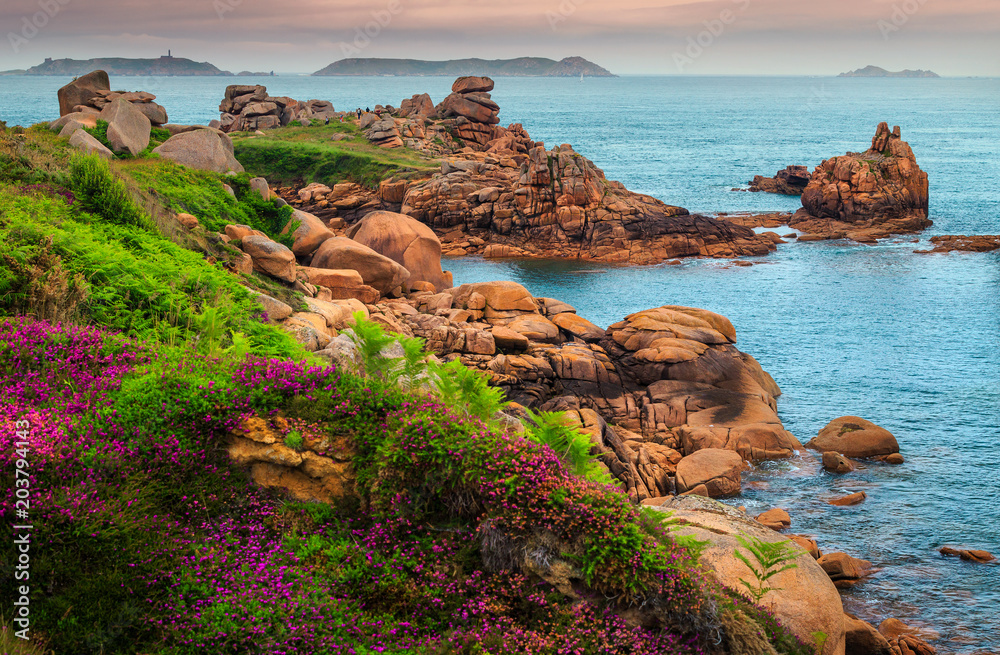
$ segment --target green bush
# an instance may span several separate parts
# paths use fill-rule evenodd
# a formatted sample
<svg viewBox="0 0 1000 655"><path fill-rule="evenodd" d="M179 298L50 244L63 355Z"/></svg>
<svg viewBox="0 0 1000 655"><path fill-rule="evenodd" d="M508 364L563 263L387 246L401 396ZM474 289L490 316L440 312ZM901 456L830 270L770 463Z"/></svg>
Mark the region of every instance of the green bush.
<svg viewBox="0 0 1000 655"><path fill-rule="evenodd" d="M144 210L137 205L128 190L124 182L117 178L111 170L108 162L96 155L88 155L75 158L71 164L71 184L82 209L95 215L112 224L132 226L153 231L154 226Z"/></svg>

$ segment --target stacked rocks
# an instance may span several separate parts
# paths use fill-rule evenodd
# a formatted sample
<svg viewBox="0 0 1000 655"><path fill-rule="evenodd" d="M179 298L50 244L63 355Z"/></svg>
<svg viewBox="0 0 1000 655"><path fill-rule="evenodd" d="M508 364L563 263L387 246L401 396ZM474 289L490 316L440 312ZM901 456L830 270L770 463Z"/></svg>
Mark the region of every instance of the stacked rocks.
<svg viewBox="0 0 1000 655"><path fill-rule="evenodd" d="M80 77L58 90L61 117L75 113L90 114L98 114L118 99L122 99L131 104L150 121L153 126L161 126L169 122L165 108L154 102L157 96L146 92L116 92L110 90L110 82L107 72L98 70Z"/></svg>
<svg viewBox="0 0 1000 655"><path fill-rule="evenodd" d="M307 124L314 118L326 120L337 115L331 102L313 99L304 103L288 97L269 97L266 87L258 85L231 85L226 88L225 96L218 109L222 112L219 128L227 132L271 129L287 125L295 121L303 121Z"/></svg>
<svg viewBox="0 0 1000 655"><path fill-rule="evenodd" d="M499 105L491 99L490 92L494 87L494 82L490 77L459 77L453 85L451 94L436 107L437 115L444 119L454 119L453 130L458 137L466 141L471 141L482 145L491 141L496 137L494 126L499 125Z"/></svg>

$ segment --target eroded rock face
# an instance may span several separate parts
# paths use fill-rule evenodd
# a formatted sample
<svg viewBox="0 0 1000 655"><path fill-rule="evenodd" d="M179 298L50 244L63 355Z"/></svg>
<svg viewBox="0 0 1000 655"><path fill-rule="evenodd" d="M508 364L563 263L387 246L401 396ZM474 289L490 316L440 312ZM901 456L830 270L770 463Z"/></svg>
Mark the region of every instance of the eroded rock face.
<svg viewBox="0 0 1000 655"><path fill-rule="evenodd" d="M440 231L461 226L468 231L485 230L492 245L504 244L535 255L645 264L686 256L734 257L744 255L765 255L776 247L770 240L740 226L699 215L692 216L683 208L670 206L654 198L629 192L620 183L609 181L594 164L565 145L547 152L543 146L533 146L525 153L523 166L516 168L476 161L456 161L448 164L452 171L408 188L401 211Z"/></svg>
<svg viewBox="0 0 1000 655"><path fill-rule="evenodd" d="M249 467L254 482L261 486L285 489L292 498L301 502L316 502L333 503L356 495L355 485L356 479L352 462L355 452L350 439L331 437L316 438L307 433L300 448L294 449L285 444L285 439L296 428L280 417L266 418L253 416L245 419L235 431L227 436L227 451L232 461Z"/></svg>
<svg viewBox="0 0 1000 655"><path fill-rule="evenodd" d="M884 121L878 127L870 149L862 153L850 153L827 160L817 167L802 195L803 208L794 215L788 225L815 234L841 232L851 239L854 232L864 232L862 240L921 230L932 224L928 219L929 185L927 174L921 170L909 145L901 139L899 126L891 130Z"/></svg>
<svg viewBox="0 0 1000 655"><path fill-rule="evenodd" d="M794 561L797 567L773 576L771 586L780 591L771 591L763 597L762 604L773 609L774 615L806 644L816 643L812 634L820 631L827 635L821 655L845 655L845 630L843 609L839 594L827 574L804 549ZM740 580L754 581L750 571L733 553L741 549L737 536L748 536L772 543L787 540L783 536L757 523L738 510L714 501L694 496L672 498L655 510L667 512L682 525L676 531L710 543L699 559L720 583L739 593L745 592Z"/></svg>

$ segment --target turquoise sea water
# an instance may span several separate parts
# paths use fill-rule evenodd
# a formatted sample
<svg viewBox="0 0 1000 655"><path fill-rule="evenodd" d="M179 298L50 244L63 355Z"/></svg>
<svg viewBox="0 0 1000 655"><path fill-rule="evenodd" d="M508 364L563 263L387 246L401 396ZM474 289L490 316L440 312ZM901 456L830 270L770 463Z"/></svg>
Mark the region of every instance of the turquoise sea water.
<svg viewBox="0 0 1000 655"><path fill-rule="evenodd" d="M504 123L522 122L534 138L551 146L569 142L627 187L697 211L793 210L798 199L729 191L757 174L771 174L789 164L817 165L825 157L866 149L879 120L899 125L930 178L932 227L913 244L908 236L866 247L843 242L791 243L747 269L712 260L689 261L681 265L634 268L570 262L492 262L473 258L448 261L457 283L512 278L536 295L558 297L576 306L581 314L603 327L634 311L663 304L695 305L727 315L737 327L740 348L758 358L784 389L778 408L787 427L804 443L832 418L853 413L877 422L896 434L907 462L901 467L868 467L842 478L823 473L811 455L754 469L742 498L732 500L754 512L777 506L790 510L794 532L815 535L824 551L841 550L873 561L882 570L844 597L847 608L872 621L892 616L940 631L939 652L976 653L1000 651L1000 566L970 564L938 556L937 547L947 545L1000 550L1000 254L916 255L933 234L1000 234L1000 79L679 78L625 77L612 79L500 79L495 93ZM332 100L339 110L392 102L426 90L437 103L449 92L450 78L275 78L259 79L275 95ZM117 78L113 85L156 92L174 122L205 123L215 117L226 84L249 78ZM0 119L25 124L53 118L56 113L55 90L68 80L52 78L0 78ZM868 502L853 508L829 507L827 497L860 490L868 492Z"/></svg>

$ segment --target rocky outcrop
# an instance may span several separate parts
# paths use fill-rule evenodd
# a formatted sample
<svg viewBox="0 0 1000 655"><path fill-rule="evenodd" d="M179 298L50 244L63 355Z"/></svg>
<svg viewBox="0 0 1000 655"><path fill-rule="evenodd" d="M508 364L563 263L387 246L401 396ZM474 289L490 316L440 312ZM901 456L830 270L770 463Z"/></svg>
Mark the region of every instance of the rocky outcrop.
<svg viewBox="0 0 1000 655"><path fill-rule="evenodd" d="M422 337L439 357L460 359L468 366L482 370L518 405L567 413L591 438L602 462L636 501L669 495L676 489L678 464L683 457L707 448L725 449L734 469L743 469L743 461L788 457L801 446L783 427L773 410L780 389L752 358L734 348L735 330L724 317L699 309L668 307L638 313L604 331L578 316L572 307L556 300L535 298L521 285L511 282L466 284L440 293L422 292L400 300L384 301L371 311L392 331ZM635 357L643 349L662 361L651 362ZM739 483L729 485L725 493L738 493Z"/></svg>
<svg viewBox="0 0 1000 655"><path fill-rule="evenodd" d="M630 192L619 183L607 180L602 171L567 145L547 152L542 146L533 146L523 155L512 149L525 143L511 136L501 149L507 155L465 155L469 159L446 162L443 175L409 187L400 210L440 231L458 228L481 236L491 245L502 244L536 256L575 258L602 261L648 264L685 256L734 257L744 255L765 255L776 247L767 237L758 236L749 229L699 215L692 216L683 208L670 206L654 198Z"/></svg>
<svg viewBox="0 0 1000 655"><path fill-rule="evenodd" d="M308 124L313 119L325 120L339 116L330 102L315 99L303 102L287 97L276 97L268 95L267 88L259 85L230 85L226 89L224 98L218 107L221 113L220 128L226 132L263 130L286 126L296 120Z"/></svg>
<svg viewBox="0 0 1000 655"><path fill-rule="evenodd" d="M785 195L801 195L810 181L810 174L806 166L789 166L779 172L773 177L757 176L750 182L749 192L764 192Z"/></svg>
<svg viewBox="0 0 1000 655"><path fill-rule="evenodd" d="M235 159L233 144L229 137L221 131L210 128L202 128L193 131L181 133L173 136L152 151L154 153L178 163L192 168L223 173L231 171L239 173L244 171L243 166Z"/></svg>
<svg viewBox="0 0 1000 655"><path fill-rule="evenodd" d="M356 496L356 477L353 464L355 453L353 441L345 436L315 435L304 426L279 416L267 418L253 416L246 419L227 436L226 445L229 456L235 463L248 466L253 481L260 486L282 489L297 501L330 503ZM288 438L297 436L301 443Z"/></svg>
<svg viewBox="0 0 1000 655"><path fill-rule="evenodd" d="M909 145L901 139L899 126L891 130L884 121L878 127L870 148L862 153L851 153L826 160L815 169L802 195L803 207L791 219L789 226L814 234L841 234L860 241L869 241L894 234L915 232L928 227L929 190L928 175L921 170Z"/></svg>
<svg viewBox="0 0 1000 655"><path fill-rule="evenodd" d="M704 498L688 496L672 499L654 510L668 513L676 525L674 531L708 543L699 560L721 584L738 593L746 593L741 581L755 582L750 570L734 555L745 551L737 538L750 537L770 543L785 541L785 537L757 523L735 508ZM815 644L817 632L827 635L820 655L845 655L845 625L843 609L839 594L825 572L807 552L803 550L794 560L795 568L779 573L771 579L771 590L763 597L761 604L769 608L777 619L807 644Z"/></svg>
<svg viewBox="0 0 1000 655"><path fill-rule="evenodd" d="M807 447L824 452L833 452L852 458L874 458L887 456L899 452L899 446L894 436L887 430L871 422L857 416L845 416L833 420L820 430L818 436L808 442Z"/></svg>

